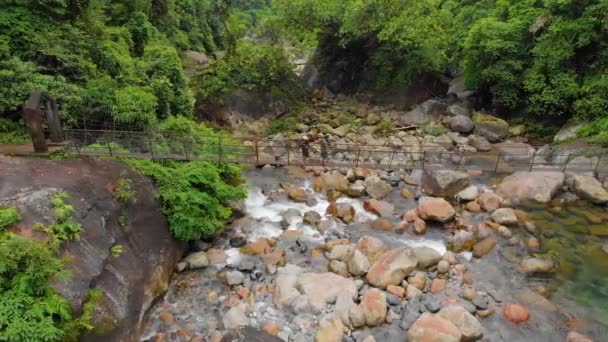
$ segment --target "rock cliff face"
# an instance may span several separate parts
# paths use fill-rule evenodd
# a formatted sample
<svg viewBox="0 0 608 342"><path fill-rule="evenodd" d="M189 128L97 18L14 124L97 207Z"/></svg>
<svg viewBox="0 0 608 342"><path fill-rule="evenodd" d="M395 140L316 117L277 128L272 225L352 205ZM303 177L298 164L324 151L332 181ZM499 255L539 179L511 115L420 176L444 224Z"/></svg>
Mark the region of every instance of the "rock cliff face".
<svg viewBox="0 0 608 342"><path fill-rule="evenodd" d="M128 172L127 166L118 162L89 159L57 161L0 157L0 205L14 205L21 209L24 219L16 229L15 233L37 239L44 239L42 233L31 228L36 223L50 224L53 219L50 201L57 192L64 191L69 193L75 210L74 219L85 227L80 240L68 242L64 247L63 254L71 259L69 266L73 274L69 280L55 283L56 289L70 301L76 312L80 312L90 288L99 288L104 294L102 301L98 304L94 317L95 330L80 340L87 341L138 341L144 315L155 300L165 292L174 267L186 249L186 245L173 239L159 202L155 199L153 182L149 178ZM122 177L132 180L131 186L135 193L135 202L123 206L114 196L116 181ZM111 248L119 244L122 248L120 255L112 255Z"/></svg>

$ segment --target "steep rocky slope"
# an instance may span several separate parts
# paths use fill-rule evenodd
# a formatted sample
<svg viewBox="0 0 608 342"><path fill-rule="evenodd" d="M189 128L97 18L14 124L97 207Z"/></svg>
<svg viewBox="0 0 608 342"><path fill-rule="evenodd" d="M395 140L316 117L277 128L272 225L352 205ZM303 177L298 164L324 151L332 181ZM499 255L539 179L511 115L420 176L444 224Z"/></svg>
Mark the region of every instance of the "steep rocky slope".
<svg viewBox="0 0 608 342"><path fill-rule="evenodd" d="M79 240L70 242L63 247L63 254L71 259L69 264L72 274L69 280L55 283L56 289L70 301L76 312L80 310L90 288L99 288L104 295L95 312L93 333L83 337L82 341L133 341L138 340L144 314L157 298L165 292L174 267L186 249L186 245L173 239L169 231L168 224L154 195L155 190L151 180L128 171L127 166L119 162L91 159L66 160L58 161L31 159L9 158L0 156L0 205L18 206L23 214L23 222L15 229L16 233L36 239L43 239L45 234L32 228L36 223L49 224L53 218L50 201L57 192L65 191L71 195L75 211L74 219L85 227ZM115 197L116 183L120 178L129 179L135 193L133 203L126 205L120 203ZM112 254L111 249L115 246L122 246L122 252Z"/></svg>

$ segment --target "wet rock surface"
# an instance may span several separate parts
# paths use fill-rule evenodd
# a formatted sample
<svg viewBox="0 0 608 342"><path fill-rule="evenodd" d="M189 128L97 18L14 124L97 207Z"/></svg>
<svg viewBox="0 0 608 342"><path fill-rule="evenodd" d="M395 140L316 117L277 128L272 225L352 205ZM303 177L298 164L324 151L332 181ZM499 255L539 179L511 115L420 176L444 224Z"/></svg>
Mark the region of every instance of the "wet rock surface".
<svg viewBox="0 0 608 342"><path fill-rule="evenodd" d="M469 182L478 189L464 196L423 197L419 186L409 184L417 175L406 174L394 185L387 180L379 200L368 195L333 198L323 189L311 192L311 175L298 179L283 170L264 170L250 174L250 198L246 201L245 210L249 218L234 223L214 241L207 253L209 259L220 250L225 254L224 263L210 262L207 267L178 273L167 295L151 312L144 340L155 341L161 336L178 341L186 341L184 330L192 336L214 340L227 339L243 329L250 329L251 338L273 338L285 341L427 341L558 341L583 337L573 334L566 317L582 315L563 302L560 307L552 302L551 283L561 276L562 263L547 257L539 258L533 253L544 253L552 243L545 225L515 206L505 207L503 196L489 190L487 178L468 175ZM286 180L315 199L314 205L278 196L276 200L255 190L261 183L278 193L286 192L277 185ZM359 169L341 171L350 184L389 177L376 171ZM579 332L584 336L597 336L599 322L595 321ZM405 186L418 196L402 196L401 191ZM424 222L425 229L422 233L415 229L416 222ZM326 170L310 168L309 172L322 176ZM169 312L173 320L162 320L162 312ZM469 203L475 203L480 210L468 211ZM380 223L390 225L391 229L378 229ZM233 244L237 236L244 238L245 242ZM231 279L235 272L241 273L244 278ZM320 229L321 222L330 222L325 229ZM281 262L268 256L277 254ZM590 220L600 219L588 214ZM431 198L431 205L424 205Z"/></svg>
<svg viewBox="0 0 608 342"><path fill-rule="evenodd" d="M78 240L72 241L64 247L63 255L70 256L68 267L72 276L64 281L56 281L54 285L57 291L69 301L76 312L80 311L90 289L95 287L101 290L103 297L93 317L93 331L82 338L83 341L137 341L141 336L144 314L167 289L173 271L186 249L186 244L175 241L171 236L167 222L161 211L161 205L151 194L155 192L152 180L127 171L127 166L119 162L91 159L74 159L58 161L35 159L11 158L0 156L0 206L18 206L24 218L15 233L28 237L41 238L42 233L31 228L36 223L50 224L52 216L51 201L54 195L61 191L69 192L75 211L74 220L86 227ZM135 201L123 211L113 192L115 184L122 177L130 178L135 195ZM122 245L122 253L117 257L110 255L110 249L116 245ZM192 266L198 267L206 264L205 257L190 260ZM118 224L120 216L124 216L124 225Z"/></svg>

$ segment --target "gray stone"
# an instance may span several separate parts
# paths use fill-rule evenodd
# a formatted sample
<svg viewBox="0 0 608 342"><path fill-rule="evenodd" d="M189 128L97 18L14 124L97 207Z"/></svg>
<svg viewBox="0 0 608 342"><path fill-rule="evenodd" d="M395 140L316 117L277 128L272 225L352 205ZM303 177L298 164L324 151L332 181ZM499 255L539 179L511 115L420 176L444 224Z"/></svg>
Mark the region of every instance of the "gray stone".
<svg viewBox="0 0 608 342"><path fill-rule="evenodd" d="M554 142L559 142L574 139L577 137L577 131L584 125L580 124L568 123L558 131L558 132L554 137Z"/></svg>
<svg viewBox="0 0 608 342"><path fill-rule="evenodd" d="M592 176L572 173L568 173L566 176L566 182L574 191L580 198L586 199L596 204L604 204L608 203L608 192L596 178Z"/></svg>
<svg viewBox="0 0 608 342"><path fill-rule="evenodd" d="M209 264L209 260L208 260L206 252L197 252L189 255L182 261L186 263L187 263L189 268L192 269L198 269L207 267Z"/></svg>
<svg viewBox="0 0 608 342"><path fill-rule="evenodd" d="M441 197L451 197L468 187L470 183L470 175L464 172L449 170L438 170L434 171L424 172L422 177L421 184L422 189L427 195Z"/></svg>
<svg viewBox="0 0 608 342"><path fill-rule="evenodd" d="M374 199L381 199L387 196L392 189L391 185L379 178L378 176L373 175L365 178L365 184L367 193Z"/></svg>
<svg viewBox="0 0 608 342"><path fill-rule="evenodd" d="M476 308L480 310L486 310L489 306L489 300L488 296L484 295L476 295L473 299L472 304L475 305Z"/></svg>
<svg viewBox="0 0 608 342"><path fill-rule="evenodd" d="M471 118L467 116L461 115L457 115L455 116L450 118L449 121L449 125L451 130L455 132L464 133L468 133L472 131L475 127L475 126Z"/></svg>
<svg viewBox="0 0 608 342"><path fill-rule="evenodd" d="M424 270L425 269L436 265L442 260L442 256L435 249L425 246L421 246L413 248L414 253L418 261L417 268Z"/></svg>
<svg viewBox="0 0 608 342"><path fill-rule="evenodd" d="M470 145L479 151L484 152L490 151L492 149L492 145L491 144L485 137L477 135L470 135L468 138L468 144Z"/></svg>
<svg viewBox="0 0 608 342"><path fill-rule="evenodd" d="M504 225L514 225L518 223L517 218L513 209L509 208L500 208L491 213L491 217L493 221L499 224Z"/></svg>
<svg viewBox="0 0 608 342"><path fill-rule="evenodd" d="M369 260L359 249L355 249L350 258L348 262L348 269L351 274L355 276L360 276L365 274L371 266Z"/></svg>
<svg viewBox="0 0 608 342"><path fill-rule="evenodd" d="M550 273L555 271L555 265L553 261L545 259L533 258L527 258L522 261L520 265L523 271L524 272L529 274L538 273Z"/></svg>
<svg viewBox="0 0 608 342"><path fill-rule="evenodd" d="M322 219L321 215L315 211L308 211L304 214L303 218L303 222L309 224L313 226L316 226L318 222Z"/></svg>
<svg viewBox="0 0 608 342"><path fill-rule="evenodd" d="M238 271L229 271L225 273L225 275L226 283L231 286L238 285L243 283L245 277L244 277L243 273L242 273Z"/></svg>
<svg viewBox="0 0 608 342"><path fill-rule="evenodd" d="M440 273L444 274L448 272L450 267L450 266L449 262L445 260L441 260L438 264L437 267L437 271Z"/></svg>
<svg viewBox="0 0 608 342"><path fill-rule="evenodd" d="M528 201L533 201L541 203L548 203L558 191L562 188L565 177L563 173L550 171L536 171L532 172L522 171L518 171L511 175L504 178L497 188L496 193L509 203L516 204Z"/></svg>
<svg viewBox="0 0 608 342"><path fill-rule="evenodd" d="M242 303L238 305L231 308L224 314L222 319L224 328L230 330L235 329L241 326L245 326L249 324L249 319L246 314L246 304Z"/></svg>
<svg viewBox="0 0 608 342"><path fill-rule="evenodd" d="M477 112L474 112L472 118L475 125L475 134L485 137L489 141L494 143L499 142L507 136L509 127L508 123L504 120L491 115Z"/></svg>
<svg viewBox="0 0 608 342"><path fill-rule="evenodd" d="M479 194L479 190L477 186L473 185L471 185L457 194L457 198L462 201L471 201L475 199L476 199Z"/></svg>
<svg viewBox="0 0 608 342"><path fill-rule="evenodd" d="M464 340L467 341L473 341L482 337L483 333L482 327L479 321L462 307L457 305L450 305L441 309L438 315L449 321L457 327L460 331Z"/></svg>
<svg viewBox="0 0 608 342"><path fill-rule="evenodd" d="M424 306L429 312L434 313L438 312L441 308L441 304L439 300L439 299L434 296L433 296L428 295L424 297Z"/></svg>

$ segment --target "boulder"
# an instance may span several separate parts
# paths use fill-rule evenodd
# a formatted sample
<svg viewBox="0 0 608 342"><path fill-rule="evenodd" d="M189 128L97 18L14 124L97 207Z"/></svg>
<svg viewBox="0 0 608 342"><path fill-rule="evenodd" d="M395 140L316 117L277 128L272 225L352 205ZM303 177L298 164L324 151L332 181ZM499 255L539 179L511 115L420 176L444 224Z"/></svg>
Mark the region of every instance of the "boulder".
<svg viewBox="0 0 608 342"><path fill-rule="evenodd" d="M519 171L507 177L498 185L496 192L500 196L505 200L512 204L531 201L542 203L548 203L563 185L565 177L563 173L559 172L545 171L535 171L533 172Z"/></svg>
<svg viewBox="0 0 608 342"><path fill-rule="evenodd" d="M470 135L468 138L468 144L475 148L477 151L484 152L490 151L492 149L492 145L485 137L477 135Z"/></svg>
<svg viewBox="0 0 608 342"><path fill-rule="evenodd" d="M468 251L472 250L476 242L475 236L472 231L464 230L457 230L454 234L450 239L451 245L454 252L459 252Z"/></svg>
<svg viewBox="0 0 608 342"><path fill-rule="evenodd" d="M335 308L334 313L341 319L342 323L346 326L351 326L356 328L361 327L365 325L365 318L361 309L354 301L352 297L348 294L344 292L337 295Z"/></svg>
<svg viewBox="0 0 608 342"><path fill-rule="evenodd" d="M502 198L491 191L486 191L481 194L477 200L481 208L482 209L487 212L491 212L499 208L502 201Z"/></svg>
<svg viewBox="0 0 608 342"><path fill-rule="evenodd" d="M516 324L519 324L525 322L529 319L529 314L527 310L523 306L516 304L508 304L504 306L503 312L505 319Z"/></svg>
<svg viewBox="0 0 608 342"><path fill-rule="evenodd" d="M436 265L442 259L442 255L434 249L426 246L421 246L413 248L414 253L417 260L418 261L417 268L423 270Z"/></svg>
<svg viewBox="0 0 608 342"><path fill-rule="evenodd" d="M307 211L303 216L303 222L310 225L315 226L317 225L320 220L321 222L322 217L321 216L318 212L314 211Z"/></svg>
<svg viewBox="0 0 608 342"><path fill-rule="evenodd" d="M349 224L354 222L356 217L356 213L354 208L351 204L345 203L339 203L333 202L329 204L325 212L333 217L337 218L344 222L344 223Z"/></svg>
<svg viewBox="0 0 608 342"><path fill-rule="evenodd" d="M371 261L375 260L383 253L387 250L386 245L379 239L375 237L369 236L362 236L358 241L356 245L356 249L360 251Z"/></svg>
<svg viewBox="0 0 608 342"><path fill-rule="evenodd" d="M566 341L567 342L593 342L593 340L587 336L584 335L575 331L570 331L567 336Z"/></svg>
<svg viewBox="0 0 608 342"><path fill-rule="evenodd" d="M395 225L393 222L387 219L383 218L377 218L371 222L371 228L375 230L384 231L391 231L394 229Z"/></svg>
<svg viewBox="0 0 608 342"><path fill-rule="evenodd" d="M349 277L350 275L349 273L347 264L345 262L337 260L331 260L328 266L328 270L333 273L340 275L344 277Z"/></svg>
<svg viewBox="0 0 608 342"><path fill-rule="evenodd" d="M462 133L468 133L472 131L475 127L475 126L472 120L469 116L461 115L457 115L452 117L449 119L449 125L451 130L455 132Z"/></svg>
<svg viewBox="0 0 608 342"><path fill-rule="evenodd" d="M342 342L344 336L344 332L345 328L343 324L341 319L334 314L331 314L322 318L319 324L319 328L315 336L315 342Z"/></svg>
<svg viewBox="0 0 608 342"><path fill-rule="evenodd" d="M383 324L386 318L387 312L387 308L386 295L381 291L377 289L372 288L365 292L363 297L359 306L362 310L366 325L371 327L376 326Z"/></svg>
<svg viewBox="0 0 608 342"><path fill-rule="evenodd" d="M404 278L417 267L417 260L412 249L408 248L397 248L385 252L378 257L369 269L365 279L372 285L384 289L389 285L399 285Z"/></svg>
<svg viewBox="0 0 608 342"><path fill-rule="evenodd" d="M419 217L425 220L429 220L436 221L444 223L452 219L455 215L455 211L451 204L442 198L428 197L423 197L419 199L418 208L418 213Z"/></svg>
<svg viewBox="0 0 608 342"><path fill-rule="evenodd" d="M298 276L303 273L303 269L293 264L288 264L284 267L280 268L274 282L273 302L280 308L288 305L301 295L296 286L298 280Z"/></svg>
<svg viewBox="0 0 608 342"><path fill-rule="evenodd" d="M550 260L545 259L533 258L527 258L522 261L520 265L522 269L522 271L528 274L548 273L555 272L556 268L554 262Z"/></svg>
<svg viewBox="0 0 608 342"><path fill-rule="evenodd" d="M200 252L193 253L189 255L183 260L187 265L189 269L198 269L207 267L209 264L207 253L202 251Z"/></svg>
<svg viewBox="0 0 608 342"><path fill-rule="evenodd" d="M225 329L230 330L235 329L241 326L245 326L249 324L249 319L246 314L246 310L247 308L246 304L242 303L229 309L223 316L222 321Z"/></svg>
<svg viewBox="0 0 608 342"><path fill-rule="evenodd" d="M355 249L348 261L348 269L351 274L355 276L359 276L363 275L367 272L371 265L369 260L359 249Z"/></svg>
<svg viewBox="0 0 608 342"><path fill-rule="evenodd" d="M304 273L300 274L297 280L296 287L301 293L307 297L310 307L316 312L320 312L325 306L327 304L335 301L338 294L342 292L346 292L352 296L352 298L356 298L357 294L357 287L351 279L343 277L334 273L327 272L325 273Z"/></svg>
<svg viewBox="0 0 608 342"><path fill-rule="evenodd" d="M456 196L458 200L466 202L475 200L479 194L479 190L477 186L473 185L471 185L465 189L459 192L458 192L457 196Z"/></svg>
<svg viewBox="0 0 608 342"><path fill-rule="evenodd" d="M466 104L460 104L456 103L458 104L453 104L447 107L447 111L448 115L455 116L463 116L470 117L472 114L471 110L470 110Z"/></svg>
<svg viewBox="0 0 608 342"><path fill-rule="evenodd" d="M494 143L502 141L508 134L509 124L504 120L491 115L477 112L474 112L472 118L472 120L475 125L475 134L485 137L488 141Z"/></svg>
<svg viewBox="0 0 608 342"><path fill-rule="evenodd" d="M470 182L470 175L464 172L449 170L425 171L422 176L421 182L421 186L423 190L427 195L439 197L453 197L455 194L469 186Z"/></svg>
<svg viewBox="0 0 608 342"><path fill-rule="evenodd" d="M491 237L488 237L484 239L475 244L473 248L473 255L478 258L480 258L484 256L490 252L496 245L496 243L495 239Z"/></svg>
<svg viewBox="0 0 608 342"><path fill-rule="evenodd" d="M456 326L446 319L436 314L432 314L425 312L415 321L409 329L407 335L407 342L460 342L462 337L460 330Z"/></svg>
<svg viewBox="0 0 608 342"><path fill-rule="evenodd" d="M342 245L337 245L332 247L330 252L326 255L329 260L336 260L345 261L349 259L353 251L353 246L351 245L346 244Z"/></svg>
<svg viewBox="0 0 608 342"><path fill-rule="evenodd" d="M366 178L365 181L366 190L369 195L370 196L375 199L382 199L387 196L392 189L391 185L384 181L376 175L371 175Z"/></svg>
<svg viewBox="0 0 608 342"><path fill-rule="evenodd" d="M505 143L499 143L494 145L495 150L500 153L500 161L512 162L518 162L520 165L524 163L530 162L534 156L536 150L528 144L524 143L510 142Z"/></svg>
<svg viewBox="0 0 608 342"><path fill-rule="evenodd" d="M244 275L240 272L235 270L233 271L229 271L225 273L225 275L226 283L230 286L238 285L243 283L244 279Z"/></svg>
<svg viewBox="0 0 608 342"><path fill-rule="evenodd" d="M289 198L294 201L300 203L306 203L308 198L308 197L304 189L300 188L294 188L296 187L289 189L287 192Z"/></svg>
<svg viewBox="0 0 608 342"><path fill-rule="evenodd" d="M350 184L349 188L346 190L345 194L349 196L354 198L361 197L365 196L367 194L365 185L363 181L359 180L358 180L354 183Z"/></svg>
<svg viewBox="0 0 608 342"><path fill-rule="evenodd" d="M558 132L554 137L553 141L556 142L561 142L563 141L575 139L577 136L577 131L584 125L580 124L568 123L558 131Z"/></svg>
<svg viewBox="0 0 608 342"><path fill-rule="evenodd" d="M482 327L479 321L465 309L461 306L457 305L449 305L444 307L439 311L438 315L449 321L460 330L464 341L473 341L482 337L483 331Z"/></svg>
<svg viewBox="0 0 608 342"><path fill-rule="evenodd" d="M439 101L431 99L416 107L412 110L404 114L398 118L398 122L402 125L407 126L412 125L421 126L437 120L447 113L447 105Z"/></svg>
<svg viewBox="0 0 608 342"><path fill-rule="evenodd" d="M580 198L586 199L596 204L604 204L608 203L608 192L596 178L592 176L572 173L568 173L566 176L566 182L574 191Z"/></svg>
<svg viewBox="0 0 608 342"><path fill-rule="evenodd" d="M325 173L318 177L313 180L313 188L316 192L328 194L331 191L346 192L349 188L350 184L344 175L337 171L333 171Z"/></svg>
<svg viewBox="0 0 608 342"><path fill-rule="evenodd" d="M363 202L364 209L375 214L379 216L385 217L389 217L393 215L395 209L393 205L387 202L374 199L370 199Z"/></svg>
<svg viewBox="0 0 608 342"><path fill-rule="evenodd" d="M344 137L351 131L351 127L353 127L349 124L345 124L331 130L331 134L335 135L339 137Z"/></svg>
<svg viewBox="0 0 608 342"><path fill-rule="evenodd" d="M517 217L514 210L510 208L500 208L491 213L491 217L493 221L501 225L516 225L518 222Z"/></svg>

